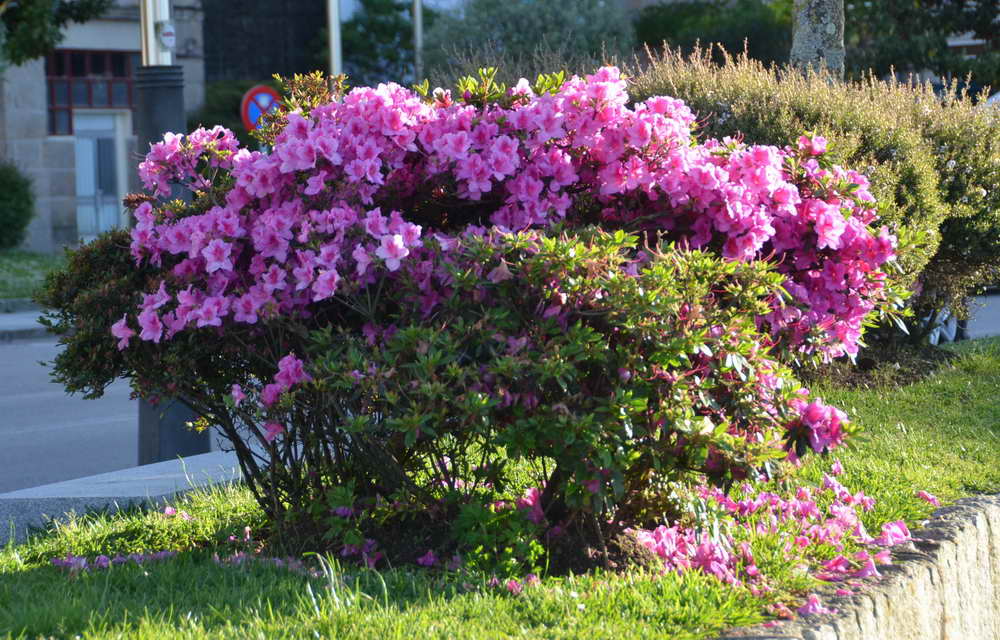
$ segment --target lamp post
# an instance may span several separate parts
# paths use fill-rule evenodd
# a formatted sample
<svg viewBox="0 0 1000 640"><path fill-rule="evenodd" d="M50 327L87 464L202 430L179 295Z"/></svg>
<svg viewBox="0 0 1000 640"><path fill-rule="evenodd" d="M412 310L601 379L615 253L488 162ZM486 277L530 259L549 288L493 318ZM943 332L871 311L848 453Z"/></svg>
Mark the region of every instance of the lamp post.
<svg viewBox="0 0 1000 640"><path fill-rule="evenodd" d="M327 0L328 36L329 48L328 54L329 62L329 73L331 78L338 76L342 73L342 49L341 30L340 7L340 0Z"/></svg>
<svg viewBox="0 0 1000 640"><path fill-rule="evenodd" d="M423 25L422 0L413 0L414 49L414 83L421 83L423 74Z"/></svg>
<svg viewBox="0 0 1000 640"><path fill-rule="evenodd" d="M136 126L138 151L144 154L152 143L160 141L166 132L183 132L186 128L183 90L184 84L182 66L174 64L173 51L176 41L174 26L170 18L170 0L140 0L140 36L142 51L142 65L135 72ZM197 433L187 428L185 424L197 418L196 414L180 400L165 398L156 406L140 398L138 416L138 464L142 465L189 455L208 452L210 448L210 431Z"/></svg>

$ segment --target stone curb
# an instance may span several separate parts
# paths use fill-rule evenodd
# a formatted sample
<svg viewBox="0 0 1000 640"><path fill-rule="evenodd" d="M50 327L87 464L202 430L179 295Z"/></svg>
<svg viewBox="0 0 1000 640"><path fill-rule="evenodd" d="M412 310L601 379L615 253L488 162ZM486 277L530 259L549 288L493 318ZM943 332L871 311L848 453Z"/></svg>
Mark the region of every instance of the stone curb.
<svg viewBox="0 0 1000 640"><path fill-rule="evenodd" d="M133 505L155 508L192 489L214 486L239 480L241 476L235 455L230 452L217 451L104 473L0 494L0 546L8 544L13 537L13 542L23 542L27 537L30 529L40 527L53 520L64 521L68 513L81 514L91 509L108 509L113 512Z"/></svg>
<svg viewBox="0 0 1000 640"><path fill-rule="evenodd" d="M883 578L868 581L863 590L850 596L835 596L836 584L818 591L824 605L836 609L838 613L784 621L772 628L755 627L729 630L718 640L1000 640L1000 495L965 498L948 507L938 509L924 527L914 533L914 540L908 549L898 547L893 553L893 565L879 568Z"/></svg>
<svg viewBox="0 0 1000 640"><path fill-rule="evenodd" d="M12 298L10 299L0 299L0 313L14 313L24 311L40 311L41 307L30 299L26 298Z"/></svg>
<svg viewBox="0 0 1000 640"><path fill-rule="evenodd" d="M7 330L0 330L0 343L10 342L17 340L45 338L53 336L48 329L42 326L37 327Z"/></svg>

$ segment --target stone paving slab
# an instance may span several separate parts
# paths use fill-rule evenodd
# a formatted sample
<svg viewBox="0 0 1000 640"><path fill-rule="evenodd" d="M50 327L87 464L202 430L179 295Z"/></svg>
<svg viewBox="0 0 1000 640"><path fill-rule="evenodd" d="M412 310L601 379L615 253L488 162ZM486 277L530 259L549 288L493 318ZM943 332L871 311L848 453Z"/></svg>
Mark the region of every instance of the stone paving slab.
<svg viewBox="0 0 1000 640"><path fill-rule="evenodd" d="M135 504L153 505L161 503L193 488L204 487L238 480L240 476L238 464L234 453L218 451L172 460L0 494L0 544L6 544L10 540L12 527L15 541L24 541L29 527L43 525L49 520L62 518L69 512L82 513L88 509L109 507L114 510Z"/></svg>

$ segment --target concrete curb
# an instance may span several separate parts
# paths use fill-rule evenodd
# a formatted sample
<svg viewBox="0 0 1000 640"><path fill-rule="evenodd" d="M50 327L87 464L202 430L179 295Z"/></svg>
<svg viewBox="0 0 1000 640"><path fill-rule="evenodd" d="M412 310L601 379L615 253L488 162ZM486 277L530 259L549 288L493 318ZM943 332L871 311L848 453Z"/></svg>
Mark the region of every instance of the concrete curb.
<svg viewBox="0 0 1000 640"><path fill-rule="evenodd" d="M41 307L30 299L26 298L11 298L9 299L0 299L0 313L12 313L24 311L40 311Z"/></svg>
<svg viewBox="0 0 1000 640"><path fill-rule="evenodd" d="M910 548L894 551L894 564L880 569L884 577L869 582L865 590L850 596L837 597L834 585L819 591L823 604L836 609L838 613L783 622L772 628L731 629L720 640L1000 640L1000 495L960 499L955 505L938 509L923 528L914 532L914 541Z"/></svg>
<svg viewBox="0 0 1000 640"><path fill-rule="evenodd" d="M10 542L12 531L15 543L25 541L30 528L43 526L53 520L63 520L71 511L82 515L86 510L107 508L116 511L131 505L157 506L195 488L202 488L239 480L241 476L234 452L217 451L67 481L0 494L0 546Z"/></svg>
<svg viewBox="0 0 1000 640"><path fill-rule="evenodd" d="M18 340L46 338L54 335L49 332L47 328L40 326L28 328L0 330L0 343Z"/></svg>

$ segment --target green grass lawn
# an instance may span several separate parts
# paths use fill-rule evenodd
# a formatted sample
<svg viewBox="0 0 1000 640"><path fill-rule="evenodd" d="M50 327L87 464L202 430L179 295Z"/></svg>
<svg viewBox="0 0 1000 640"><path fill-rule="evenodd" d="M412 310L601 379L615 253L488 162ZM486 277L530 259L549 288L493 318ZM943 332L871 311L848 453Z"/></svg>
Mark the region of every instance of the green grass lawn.
<svg viewBox="0 0 1000 640"><path fill-rule="evenodd" d="M31 298L34 292L42 283L47 273L61 266L64 262L62 255L55 256L29 252L17 249L10 250L0 250L0 299L13 298Z"/></svg>
<svg viewBox="0 0 1000 640"><path fill-rule="evenodd" d="M194 517L189 520L156 512L132 511L119 516L89 515L0 552L0 637L165 638L583 638L711 638L727 627L751 624L767 619L762 605L813 586L795 567L771 565L781 593L762 599L695 572L657 576L635 572L625 575L598 573L575 577L546 577L517 596L487 585L487 576L436 572L407 567L373 571L330 561L321 576L309 576L261 562L219 566L212 553L228 558L235 548L228 536L242 537L247 526L253 531L263 524L261 514L247 492L237 486L190 493L174 505ZM879 502L864 518L869 531L876 532L883 522L904 518L914 527L934 509L914 494L922 488L946 500L1000 489L1000 338L959 344L957 361L922 382L896 390L820 390L828 400L846 409L866 428L866 438L847 451L837 452L847 471L841 479L850 490L862 489ZM162 549L178 550L176 558L141 566L125 565L74 575L51 565L51 558L71 553L90 557ZM802 469L803 481L817 482L832 460L815 457ZM781 542L763 540L777 550ZM315 558L304 559L317 568Z"/></svg>

